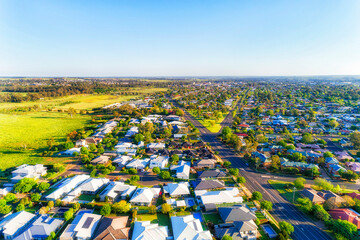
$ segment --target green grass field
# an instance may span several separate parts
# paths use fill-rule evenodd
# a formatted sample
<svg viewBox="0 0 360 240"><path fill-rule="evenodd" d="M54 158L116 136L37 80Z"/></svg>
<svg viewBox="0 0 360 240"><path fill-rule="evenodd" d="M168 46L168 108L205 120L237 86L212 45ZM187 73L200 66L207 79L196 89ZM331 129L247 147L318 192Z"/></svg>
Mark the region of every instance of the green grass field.
<svg viewBox="0 0 360 240"><path fill-rule="evenodd" d="M90 118L89 116L80 115L78 114L71 118L66 113L50 112L29 112L22 114L0 114L0 169L2 170L25 163L34 162L40 162L45 161L46 158L39 157L39 153L47 146L47 140L52 138L59 143L64 141L66 137L66 134L74 130L82 128Z"/></svg>
<svg viewBox="0 0 360 240"><path fill-rule="evenodd" d="M189 110L188 112L197 120L205 127L211 132L216 133L220 131L221 127L221 123L224 119L228 113L224 113L222 118L219 119L218 122L215 122L215 118L209 119L198 118L198 117L195 111ZM214 125L211 123L215 123Z"/></svg>
<svg viewBox="0 0 360 240"><path fill-rule="evenodd" d="M90 109L101 107L118 102L126 101L140 97L144 96L144 95L168 90L166 88L130 88L127 92L135 92L140 94L138 95L127 95L129 96L121 95L112 95L90 94L74 95L65 97L57 98L50 98L36 101L32 102L10 103L0 103L0 111L7 111L16 108L27 107L31 107L37 105L41 109L46 109L50 108L54 110L62 109L66 109L73 108L79 110L92 110Z"/></svg>
<svg viewBox="0 0 360 240"><path fill-rule="evenodd" d="M281 195L285 198L290 202L293 202L294 194L292 189L287 189L286 186L288 184L293 184L290 182L281 181L273 180L269 180L268 182L270 183L273 188L277 190L280 194ZM300 196L299 191L296 191L295 194L295 202L296 200L296 199L301 197L301 194Z"/></svg>

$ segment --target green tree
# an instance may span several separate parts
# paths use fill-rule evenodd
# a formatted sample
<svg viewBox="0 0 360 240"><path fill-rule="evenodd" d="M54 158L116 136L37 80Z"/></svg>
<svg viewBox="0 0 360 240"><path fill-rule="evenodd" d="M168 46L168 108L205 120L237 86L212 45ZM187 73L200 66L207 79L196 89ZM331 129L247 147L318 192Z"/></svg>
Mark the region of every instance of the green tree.
<svg viewBox="0 0 360 240"><path fill-rule="evenodd" d="M161 171L160 176L161 178L165 180L170 179L171 176L169 171Z"/></svg>
<svg viewBox="0 0 360 240"><path fill-rule="evenodd" d="M103 206L100 211L100 213L102 216L106 216L110 214L111 212L111 206L109 203L104 205Z"/></svg>
<svg viewBox="0 0 360 240"><path fill-rule="evenodd" d="M235 168L230 168L229 171L230 174L236 177L237 176L239 175L239 169Z"/></svg>
<svg viewBox="0 0 360 240"><path fill-rule="evenodd" d="M240 176L238 177L237 178L237 182L241 184L245 184L246 183L246 179L244 177Z"/></svg>
<svg viewBox="0 0 360 240"><path fill-rule="evenodd" d="M133 175L137 174L137 170L133 168L129 168L128 171L129 174Z"/></svg>
<svg viewBox="0 0 360 240"><path fill-rule="evenodd" d="M155 205L151 205L149 208L149 213L151 214L155 214L157 211L157 209Z"/></svg>
<svg viewBox="0 0 360 240"><path fill-rule="evenodd" d="M290 223L283 221L279 223L280 231L286 235L287 236L292 235L290 234L294 232L294 228Z"/></svg>
<svg viewBox="0 0 360 240"><path fill-rule="evenodd" d="M228 168L229 167L231 166L231 162L227 161L224 161L223 163L224 167Z"/></svg>
<svg viewBox="0 0 360 240"><path fill-rule="evenodd" d="M15 184L14 189L15 192L23 193L27 193L31 191L36 185L36 181L34 179L30 178L24 178L19 181L19 182Z"/></svg>
<svg viewBox="0 0 360 240"><path fill-rule="evenodd" d="M73 208L70 208L69 210L64 213L64 220L67 221L68 221L73 218L74 212Z"/></svg>
<svg viewBox="0 0 360 240"><path fill-rule="evenodd" d="M171 205L167 203L163 203L161 207L161 211L163 214L167 214L172 211L172 209Z"/></svg>
<svg viewBox="0 0 360 240"><path fill-rule="evenodd" d="M272 202L265 200L263 200L260 204L261 209L264 209L269 211L272 210L273 205Z"/></svg>
<svg viewBox="0 0 360 240"><path fill-rule="evenodd" d="M54 206L54 202L53 201L49 201L47 205L51 210Z"/></svg>
<svg viewBox="0 0 360 240"><path fill-rule="evenodd" d="M4 198L6 201L7 202L12 202L16 200L17 199L15 194L13 193L7 193Z"/></svg>
<svg viewBox="0 0 360 240"><path fill-rule="evenodd" d="M39 182L37 189L38 187L38 190L42 192L45 191L49 189L50 185L48 182L41 182L40 184Z"/></svg>
<svg viewBox="0 0 360 240"><path fill-rule="evenodd" d="M18 204L16 208L16 212L19 212L25 210L25 206L22 204Z"/></svg>
<svg viewBox="0 0 360 240"><path fill-rule="evenodd" d="M124 200L120 200L122 201L117 202L112 205L112 208L113 212L118 213L126 213L130 211L131 205Z"/></svg>
<svg viewBox="0 0 360 240"><path fill-rule="evenodd" d="M357 226L352 223L345 220L337 219L332 222L332 227L334 232L338 233L344 236L348 239L358 239L358 235Z"/></svg>
<svg viewBox="0 0 360 240"><path fill-rule="evenodd" d="M31 196L31 200L35 202L39 201L41 199L41 195L38 193L32 193Z"/></svg>
<svg viewBox="0 0 360 240"><path fill-rule="evenodd" d="M154 167L152 170L153 173L158 174L161 172L160 168L158 167Z"/></svg>
<svg viewBox="0 0 360 240"><path fill-rule="evenodd" d="M303 211L308 213L312 211L313 205L310 199L308 198L298 198L297 201L300 205L300 207Z"/></svg>
<svg viewBox="0 0 360 240"><path fill-rule="evenodd" d="M360 132L358 131L353 132L350 136L350 140L353 145L356 149L360 149Z"/></svg>
<svg viewBox="0 0 360 240"><path fill-rule="evenodd" d="M313 138L311 134L309 133L304 133L302 136L302 142L306 144L309 144L313 142Z"/></svg>
<svg viewBox="0 0 360 240"><path fill-rule="evenodd" d="M143 135L139 133L139 134L134 135L134 143L138 144L139 142L144 141L145 137L144 139L144 135Z"/></svg>
<svg viewBox="0 0 360 240"><path fill-rule="evenodd" d="M330 217L329 213L327 213L327 212L323 207L323 206L319 204L315 204L314 206L313 204L313 210L314 216L320 220L325 221L329 219Z"/></svg>
<svg viewBox="0 0 360 240"><path fill-rule="evenodd" d="M252 194L252 198L253 200L257 200L258 201L262 199L262 194L260 192L256 191L255 190Z"/></svg>
<svg viewBox="0 0 360 240"><path fill-rule="evenodd" d="M303 189L306 182L306 179L305 179L301 177L300 177L294 180L294 186L298 189Z"/></svg>
<svg viewBox="0 0 360 240"><path fill-rule="evenodd" d="M324 179L320 178L316 178L314 181L315 185L319 186L320 187L324 190L332 190L334 187L331 183Z"/></svg>

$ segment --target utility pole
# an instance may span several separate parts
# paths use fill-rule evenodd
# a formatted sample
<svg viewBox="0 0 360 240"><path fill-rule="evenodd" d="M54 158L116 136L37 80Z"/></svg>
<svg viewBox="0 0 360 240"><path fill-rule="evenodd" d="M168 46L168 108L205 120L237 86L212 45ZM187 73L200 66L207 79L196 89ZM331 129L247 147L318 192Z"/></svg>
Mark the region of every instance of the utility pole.
<svg viewBox="0 0 360 240"><path fill-rule="evenodd" d="M295 201L295 197L296 187L294 185L293 192L293 204Z"/></svg>

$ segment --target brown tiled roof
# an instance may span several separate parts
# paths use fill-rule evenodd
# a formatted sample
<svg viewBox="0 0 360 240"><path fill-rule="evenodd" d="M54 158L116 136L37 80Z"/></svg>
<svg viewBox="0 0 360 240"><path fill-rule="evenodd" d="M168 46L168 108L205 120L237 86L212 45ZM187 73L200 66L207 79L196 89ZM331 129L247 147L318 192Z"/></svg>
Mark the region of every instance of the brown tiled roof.
<svg viewBox="0 0 360 240"><path fill-rule="evenodd" d="M128 221L128 217L127 216L124 216L120 217L107 217L103 218L94 236L94 240L107 240L124 239L128 239L129 235L130 227L126 227Z"/></svg>

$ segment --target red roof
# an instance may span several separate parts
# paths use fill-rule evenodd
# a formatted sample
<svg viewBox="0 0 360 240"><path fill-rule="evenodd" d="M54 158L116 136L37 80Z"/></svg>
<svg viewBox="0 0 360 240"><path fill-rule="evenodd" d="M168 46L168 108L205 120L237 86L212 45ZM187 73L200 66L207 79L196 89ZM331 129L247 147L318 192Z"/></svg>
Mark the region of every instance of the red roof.
<svg viewBox="0 0 360 240"><path fill-rule="evenodd" d="M236 133L237 136L247 137L248 135L249 134L241 133Z"/></svg>
<svg viewBox="0 0 360 240"><path fill-rule="evenodd" d="M332 218L337 219L345 220L352 223L357 226L358 230L360 227L360 219L358 215L354 212L348 209L332 209L334 210L330 210L329 213L330 214Z"/></svg>
<svg viewBox="0 0 360 240"><path fill-rule="evenodd" d="M251 127L249 125L245 124L240 124L237 126L241 127L245 127L246 128Z"/></svg>

